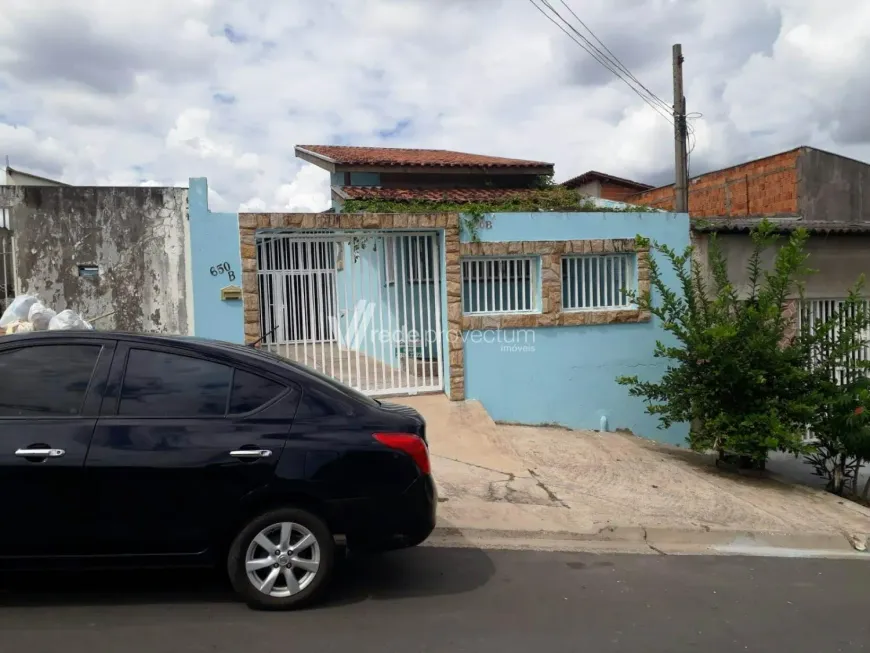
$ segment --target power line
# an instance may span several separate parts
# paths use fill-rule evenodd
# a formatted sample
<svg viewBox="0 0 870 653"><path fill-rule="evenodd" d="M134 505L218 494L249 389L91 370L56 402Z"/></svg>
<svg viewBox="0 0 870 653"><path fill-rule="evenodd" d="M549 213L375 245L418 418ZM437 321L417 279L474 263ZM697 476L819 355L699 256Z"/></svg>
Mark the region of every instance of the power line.
<svg viewBox="0 0 870 653"><path fill-rule="evenodd" d="M560 0L561 4L569 11L580 24L604 49L612 62L652 98L661 106L669 111L673 108L654 93L641 82L597 36L594 32L577 14L567 3L566 0ZM547 4L549 4L548 0L542 0ZM603 55L599 49L595 48L600 53ZM573 31L577 31L572 28Z"/></svg>
<svg viewBox="0 0 870 653"><path fill-rule="evenodd" d="M555 25L600 64L622 81L654 110L672 125L675 123L667 113L662 113L662 106L656 104L654 100L640 92L629 80L625 78L618 67L607 57L584 37L578 33L582 41L577 38L551 16L533 0L529 0L531 4L551 22ZM566 19L562 17L556 9L552 7L547 0L541 0L559 19L575 32L578 32ZM656 98L660 102L660 98Z"/></svg>
<svg viewBox="0 0 870 653"><path fill-rule="evenodd" d="M646 95L638 90L629 79L625 78L620 69L621 63L617 64L593 44L553 7L548 0L540 0L554 15L582 40L582 44L551 17L538 8L548 18L579 45L599 63L621 80L658 113L670 121L670 119L660 109L670 112L671 108L654 95Z"/></svg>

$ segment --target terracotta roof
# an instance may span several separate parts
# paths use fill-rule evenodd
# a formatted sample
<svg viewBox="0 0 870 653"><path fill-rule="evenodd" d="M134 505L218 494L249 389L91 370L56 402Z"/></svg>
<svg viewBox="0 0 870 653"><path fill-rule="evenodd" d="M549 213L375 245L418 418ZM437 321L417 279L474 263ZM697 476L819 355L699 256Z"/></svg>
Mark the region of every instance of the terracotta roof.
<svg viewBox="0 0 870 653"><path fill-rule="evenodd" d="M351 186L339 187L335 186L331 188L343 199L362 200L380 199L390 201L421 201L464 203L496 201L525 196L535 191L531 189L470 188L422 189L411 189Z"/></svg>
<svg viewBox="0 0 870 653"><path fill-rule="evenodd" d="M571 188L576 187L594 181L603 181L618 184L635 188L640 191L653 189L653 186L603 173L592 170L561 183L561 185Z"/></svg>
<svg viewBox="0 0 870 653"><path fill-rule="evenodd" d="M453 167L514 168L524 168L535 167L552 169L552 163L480 155L442 150L339 146L315 145L296 145L296 154L307 154L321 159L328 163L341 165L372 166L414 166Z"/></svg>

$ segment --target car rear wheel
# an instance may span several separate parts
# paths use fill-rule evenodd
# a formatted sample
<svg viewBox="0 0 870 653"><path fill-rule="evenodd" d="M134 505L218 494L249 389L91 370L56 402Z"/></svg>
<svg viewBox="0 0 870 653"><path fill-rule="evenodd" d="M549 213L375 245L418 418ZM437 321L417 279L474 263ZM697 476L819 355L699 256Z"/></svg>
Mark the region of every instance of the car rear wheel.
<svg viewBox="0 0 870 653"><path fill-rule="evenodd" d="M320 518L304 510L292 508L273 510L256 518L244 527L233 542L228 557L228 571L234 590L254 609L283 610L301 607L317 599L327 585L332 575L335 562L335 544L329 528Z"/></svg>

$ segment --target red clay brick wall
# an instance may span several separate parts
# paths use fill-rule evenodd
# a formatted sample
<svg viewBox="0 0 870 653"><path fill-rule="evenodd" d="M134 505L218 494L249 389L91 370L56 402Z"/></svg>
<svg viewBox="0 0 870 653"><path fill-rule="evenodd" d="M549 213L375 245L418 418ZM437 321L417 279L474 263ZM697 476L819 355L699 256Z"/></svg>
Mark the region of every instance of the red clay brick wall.
<svg viewBox="0 0 870 653"><path fill-rule="evenodd" d="M608 182L601 182L601 189L600 194L601 198L614 201L624 201L631 195L635 194L635 189Z"/></svg>
<svg viewBox="0 0 870 653"><path fill-rule="evenodd" d="M798 213L798 179L797 166L800 149L787 152L726 169L706 174L691 181L689 192L689 213L693 218L714 217L794 214ZM627 201L657 208L674 210L674 186L668 186L630 196Z"/></svg>

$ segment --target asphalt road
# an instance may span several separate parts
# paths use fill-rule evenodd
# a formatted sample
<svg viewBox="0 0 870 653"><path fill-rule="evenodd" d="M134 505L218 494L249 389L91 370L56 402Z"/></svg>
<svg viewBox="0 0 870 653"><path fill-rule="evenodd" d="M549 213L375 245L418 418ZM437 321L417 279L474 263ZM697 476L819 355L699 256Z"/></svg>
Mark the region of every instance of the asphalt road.
<svg viewBox="0 0 870 653"><path fill-rule="evenodd" d="M702 651L709 653L740 651L836 652L870 650L870 562L849 561L722 557L682 557L578 554L421 548L346 563L326 605L296 613L257 613L234 601L226 586L208 575L176 572L100 574L97 578L59 574L0 578L0 653L17 653L118 651L123 653L312 651L353 653L426 652L523 653L628 651L635 653Z"/></svg>

